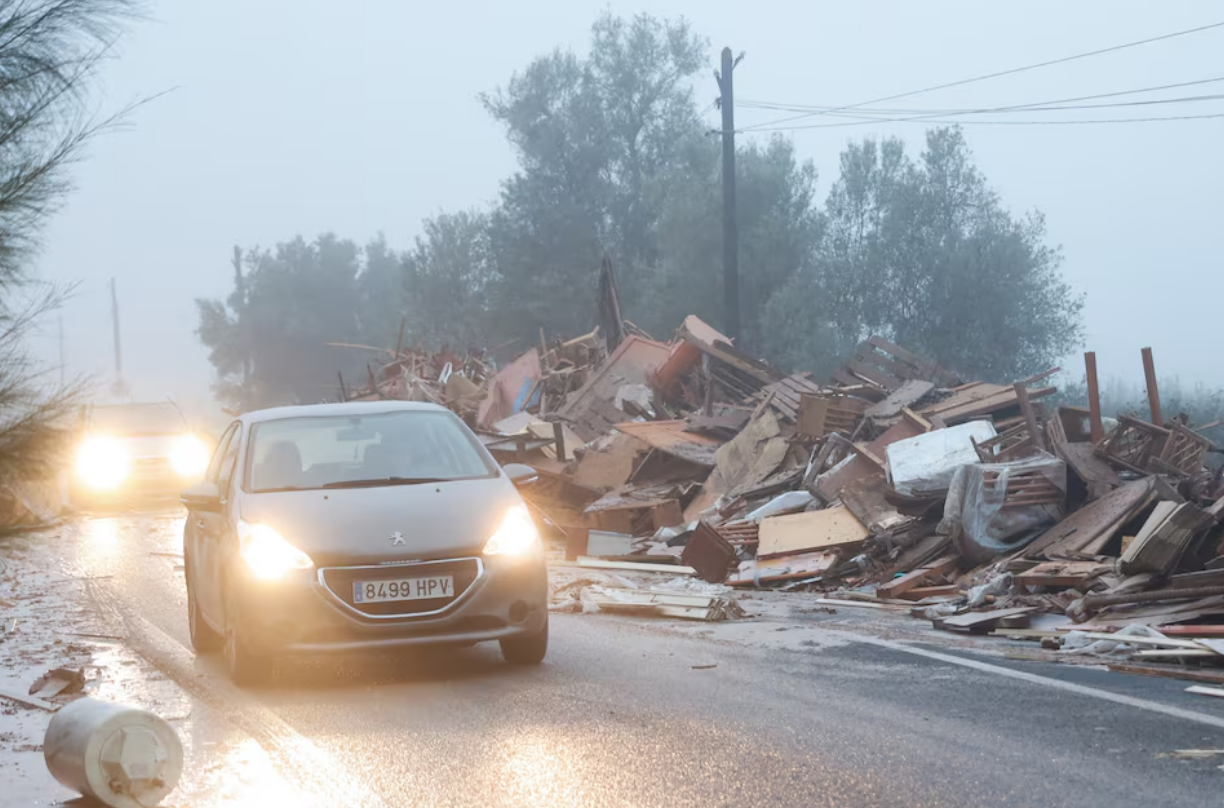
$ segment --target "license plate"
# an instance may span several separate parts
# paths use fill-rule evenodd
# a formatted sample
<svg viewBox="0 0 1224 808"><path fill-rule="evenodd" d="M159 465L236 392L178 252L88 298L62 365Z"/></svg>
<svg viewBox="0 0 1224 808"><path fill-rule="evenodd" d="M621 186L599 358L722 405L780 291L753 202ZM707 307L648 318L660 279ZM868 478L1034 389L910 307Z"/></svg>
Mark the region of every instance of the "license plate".
<svg viewBox="0 0 1224 808"><path fill-rule="evenodd" d="M353 603L373 603L448 598L452 598L455 594L453 576L431 576L427 577L373 581L357 581L353 583Z"/></svg>

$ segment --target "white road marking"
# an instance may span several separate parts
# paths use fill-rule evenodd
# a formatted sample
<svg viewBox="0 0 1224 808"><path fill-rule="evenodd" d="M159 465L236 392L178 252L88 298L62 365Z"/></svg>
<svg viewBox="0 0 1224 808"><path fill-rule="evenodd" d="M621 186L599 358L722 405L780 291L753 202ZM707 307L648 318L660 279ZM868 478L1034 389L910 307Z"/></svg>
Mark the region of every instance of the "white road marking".
<svg viewBox="0 0 1224 808"><path fill-rule="evenodd" d="M851 642L867 644L1009 678L1140 709L1171 717L1194 722L1224 730L1224 718L1218 717L1092 687L1073 683L975 660L918 647L899 642L841 631L827 630L832 634Z"/></svg>

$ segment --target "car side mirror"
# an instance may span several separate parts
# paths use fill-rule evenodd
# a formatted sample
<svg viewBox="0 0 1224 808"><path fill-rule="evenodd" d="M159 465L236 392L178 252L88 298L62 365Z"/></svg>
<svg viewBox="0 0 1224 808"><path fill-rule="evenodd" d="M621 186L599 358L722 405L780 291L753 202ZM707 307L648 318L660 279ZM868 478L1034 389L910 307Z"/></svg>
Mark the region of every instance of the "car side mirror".
<svg viewBox="0 0 1224 808"><path fill-rule="evenodd" d="M538 474L535 469L524 464L514 463L509 463L502 468L504 472L514 485L521 487L526 486L538 481Z"/></svg>
<svg viewBox="0 0 1224 808"><path fill-rule="evenodd" d="M216 483L205 482L193 486L183 491L179 500L190 510L210 512L219 512L221 508L221 493Z"/></svg>

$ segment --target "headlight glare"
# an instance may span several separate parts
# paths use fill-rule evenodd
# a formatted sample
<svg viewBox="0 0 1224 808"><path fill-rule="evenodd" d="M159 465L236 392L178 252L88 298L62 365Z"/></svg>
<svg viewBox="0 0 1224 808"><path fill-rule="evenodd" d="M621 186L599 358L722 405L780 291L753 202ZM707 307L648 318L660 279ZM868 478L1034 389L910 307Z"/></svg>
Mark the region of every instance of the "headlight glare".
<svg viewBox="0 0 1224 808"><path fill-rule="evenodd" d="M483 548L484 555L522 556L541 550L541 541L539 533L526 507L522 505L517 505L510 508L499 527Z"/></svg>
<svg viewBox="0 0 1224 808"><path fill-rule="evenodd" d="M203 441L193 435L185 435L178 439L171 450L170 459L171 465L175 473L184 477L195 477L203 474L209 462L209 452Z"/></svg>
<svg viewBox="0 0 1224 808"><path fill-rule="evenodd" d="M309 556L289 543L276 531L267 525L238 522L238 531L240 542L240 554L252 574L257 578L263 580L276 580L282 578L292 570L303 570L313 568L313 562Z"/></svg>
<svg viewBox="0 0 1224 808"><path fill-rule="evenodd" d="M77 477L88 487L99 491L111 490L118 487L127 477L130 471L130 457L121 443L111 438L96 436L87 439L78 450L75 466Z"/></svg>

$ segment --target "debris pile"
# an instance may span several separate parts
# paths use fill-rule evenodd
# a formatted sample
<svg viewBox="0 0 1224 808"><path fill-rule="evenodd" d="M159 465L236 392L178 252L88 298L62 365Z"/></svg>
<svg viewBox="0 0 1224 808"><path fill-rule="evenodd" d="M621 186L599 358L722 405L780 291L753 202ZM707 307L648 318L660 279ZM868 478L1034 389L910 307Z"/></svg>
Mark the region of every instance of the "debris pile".
<svg viewBox="0 0 1224 808"><path fill-rule="evenodd" d="M1075 626L1093 635L1131 626L1172 626L1183 636L1224 636L1224 557L1219 557L1224 503L1221 473L1204 465L1216 447L1181 416L1162 418L1150 351L1144 350L1151 414L1103 418L1095 383L1095 357L1089 353L1089 407L1046 405L1057 389L1044 383L1058 368L1008 385L969 380L879 336L865 341L825 383L806 373L787 375L745 352L703 320L688 316L669 342L656 341L620 320L613 288L602 326L574 340L542 343L496 371L481 355L399 353L360 395L439 401L464 416L498 460L534 466L540 480L524 492L539 521L565 550L564 565L579 575L556 589L556 609L630 611L719 620L734 614L732 588L816 590L855 600L914 604L914 613L945 630L1063 638ZM1042 632L1029 627L1036 615L1065 623ZM1168 646L1197 653L1160 658L1207 659L1210 649ZM1149 635L1135 654L1156 658ZM692 589L701 580L717 589Z"/></svg>

